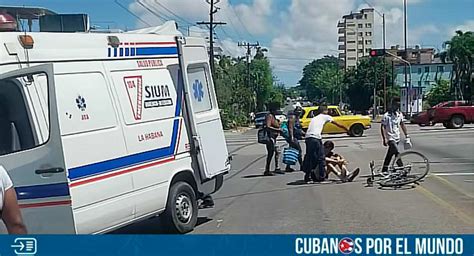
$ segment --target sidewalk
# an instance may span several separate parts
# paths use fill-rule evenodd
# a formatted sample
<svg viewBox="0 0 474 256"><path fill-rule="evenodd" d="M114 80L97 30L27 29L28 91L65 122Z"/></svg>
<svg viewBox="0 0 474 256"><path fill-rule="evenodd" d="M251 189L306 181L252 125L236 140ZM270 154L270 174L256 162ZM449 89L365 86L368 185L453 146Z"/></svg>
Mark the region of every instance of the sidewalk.
<svg viewBox="0 0 474 256"><path fill-rule="evenodd" d="M236 128L225 130L223 131L226 133L244 133L252 129L254 129L254 127L236 127Z"/></svg>

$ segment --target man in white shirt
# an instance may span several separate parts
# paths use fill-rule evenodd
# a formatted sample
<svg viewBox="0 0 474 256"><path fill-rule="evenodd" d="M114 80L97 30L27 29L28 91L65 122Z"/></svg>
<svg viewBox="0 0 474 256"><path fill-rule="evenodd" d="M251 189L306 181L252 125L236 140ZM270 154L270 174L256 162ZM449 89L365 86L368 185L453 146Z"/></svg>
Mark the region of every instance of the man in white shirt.
<svg viewBox="0 0 474 256"><path fill-rule="evenodd" d="M324 181L325 177L325 154L322 141L322 131L325 124L329 122L341 128L348 132L347 128L335 122L332 117L327 114L328 112L327 106L321 105L318 109L319 114L312 118L310 124L306 133L306 137L305 141L306 145L306 152L303 163L303 170L305 173L305 182L315 182ZM317 168L316 174L313 170Z"/></svg>
<svg viewBox="0 0 474 256"><path fill-rule="evenodd" d="M400 104L398 98L394 98L392 101L391 108L388 112L383 115L381 126L381 133L383 141L383 145L388 148L386 156L384 162L382 170L383 172L387 172L388 168L393 157L397 157L399 153L398 146L401 139L400 128L403 132L405 136L407 142L409 143L409 136L405 125L403 121L404 117L402 113L399 110ZM400 161L396 163L398 166L402 166L404 164Z"/></svg>

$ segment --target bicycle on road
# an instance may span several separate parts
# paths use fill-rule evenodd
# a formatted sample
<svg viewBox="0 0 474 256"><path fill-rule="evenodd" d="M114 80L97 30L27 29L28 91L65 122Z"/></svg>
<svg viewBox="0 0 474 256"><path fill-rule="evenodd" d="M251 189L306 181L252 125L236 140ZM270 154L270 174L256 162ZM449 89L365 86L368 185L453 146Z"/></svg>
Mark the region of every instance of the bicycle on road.
<svg viewBox="0 0 474 256"><path fill-rule="evenodd" d="M405 151L407 152L400 153L391 163L387 171L383 172L381 167L376 167L374 161L370 161L371 176L367 179L367 183L370 187L375 183L379 184L382 187L401 187L410 184L416 184L428 174L430 166L429 161L425 155L415 151Z"/></svg>

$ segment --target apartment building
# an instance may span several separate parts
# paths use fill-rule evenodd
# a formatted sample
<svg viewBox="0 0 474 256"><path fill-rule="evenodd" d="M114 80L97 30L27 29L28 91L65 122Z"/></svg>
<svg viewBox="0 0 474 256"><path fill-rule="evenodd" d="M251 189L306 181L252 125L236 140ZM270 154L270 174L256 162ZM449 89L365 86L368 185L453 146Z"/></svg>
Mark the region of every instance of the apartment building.
<svg viewBox="0 0 474 256"><path fill-rule="evenodd" d="M368 56L371 48L374 48L374 8L366 8L361 10L358 12L352 12L348 15L344 15L337 25L339 37L338 39L339 45L339 57L344 64L345 69L355 68L360 58Z"/></svg>

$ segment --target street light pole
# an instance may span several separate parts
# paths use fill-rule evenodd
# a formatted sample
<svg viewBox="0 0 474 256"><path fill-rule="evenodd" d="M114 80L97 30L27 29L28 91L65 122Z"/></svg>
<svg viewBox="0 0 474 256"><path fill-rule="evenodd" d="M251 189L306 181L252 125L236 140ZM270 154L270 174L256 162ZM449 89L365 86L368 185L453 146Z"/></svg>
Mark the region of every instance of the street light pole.
<svg viewBox="0 0 474 256"><path fill-rule="evenodd" d="M387 111L387 77L386 62L386 58L384 54L383 61L383 77L384 95L384 111ZM386 50L386 30L385 15L383 12L382 16L383 22L383 46L385 52Z"/></svg>
<svg viewBox="0 0 474 256"><path fill-rule="evenodd" d="M405 77L406 94L407 113L410 118L411 116L411 102L410 98L411 88L411 80L409 85L408 83L408 76L406 66L405 67L404 71ZM404 55L404 59L406 62L408 58L407 35L407 0L404 0L404 46L405 50ZM410 74L411 76L411 72L410 70ZM410 68L411 70L411 65Z"/></svg>

